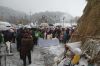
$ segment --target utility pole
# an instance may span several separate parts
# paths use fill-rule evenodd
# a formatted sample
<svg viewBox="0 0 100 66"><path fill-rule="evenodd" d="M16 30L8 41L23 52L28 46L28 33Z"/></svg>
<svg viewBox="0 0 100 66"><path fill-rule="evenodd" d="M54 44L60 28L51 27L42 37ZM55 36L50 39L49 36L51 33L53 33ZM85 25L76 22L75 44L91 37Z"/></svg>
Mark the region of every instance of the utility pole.
<svg viewBox="0 0 100 66"><path fill-rule="evenodd" d="M32 20L32 12L30 10L30 23Z"/></svg>
<svg viewBox="0 0 100 66"><path fill-rule="evenodd" d="M63 29L64 27L64 21L65 17L63 17Z"/></svg>

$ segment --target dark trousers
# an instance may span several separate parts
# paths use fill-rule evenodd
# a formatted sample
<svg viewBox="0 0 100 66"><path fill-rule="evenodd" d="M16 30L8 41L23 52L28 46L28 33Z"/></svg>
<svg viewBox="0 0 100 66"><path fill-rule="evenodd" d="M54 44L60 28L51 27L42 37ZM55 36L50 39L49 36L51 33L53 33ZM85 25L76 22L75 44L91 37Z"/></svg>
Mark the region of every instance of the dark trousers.
<svg viewBox="0 0 100 66"><path fill-rule="evenodd" d="M2 57L0 55L0 66L1 66L1 59Z"/></svg>
<svg viewBox="0 0 100 66"><path fill-rule="evenodd" d="M34 42L35 45L37 45L38 38L36 37L35 37L33 42Z"/></svg>
<svg viewBox="0 0 100 66"><path fill-rule="evenodd" d="M65 66L71 66L69 65L62 65Z"/></svg>
<svg viewBox="0 0 100 66"><path fill-rule="evenodd" d="M26 58L28 57L29 64L31 64L31 51L29 51L26 56L22 59L23 61L23 65L26 66Z"/></svg>

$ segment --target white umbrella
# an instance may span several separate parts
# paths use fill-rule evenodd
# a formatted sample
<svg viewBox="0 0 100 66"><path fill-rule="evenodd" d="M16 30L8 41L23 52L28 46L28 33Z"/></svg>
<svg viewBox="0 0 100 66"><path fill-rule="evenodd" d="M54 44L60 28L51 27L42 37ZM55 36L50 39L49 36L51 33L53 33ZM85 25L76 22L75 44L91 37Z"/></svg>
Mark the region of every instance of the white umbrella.
<svg viewBox="0 0 100 66"><path fill-rule="evenodd" d="M11 24L7 22L1 22L0 20L0 30L8 30L12 28Z"/></svg>
<svg viewBox="0 0 100 66"><path fill-rule="evenodd" d="M37 25L33 23L28 24L33 28L35 28Z"/></svg>
<svg viewBox="0 0 100 66"><path fill-rule="evenodd" d="M8 22L4 22L0 21L0 25L3 25L10 26L12 25Z"/></svg>
<svg viewBox="0 0 100 66"><path fill-rule="evenodd" d="M45 27L49 27L48 23L41 23L40 26Z"/></svg>
<svg viewBox="0 0 100 66"><path fill-rule="evenodd" d="M32 27L30 25L26 25L23 27L30 28Z"/></svg>

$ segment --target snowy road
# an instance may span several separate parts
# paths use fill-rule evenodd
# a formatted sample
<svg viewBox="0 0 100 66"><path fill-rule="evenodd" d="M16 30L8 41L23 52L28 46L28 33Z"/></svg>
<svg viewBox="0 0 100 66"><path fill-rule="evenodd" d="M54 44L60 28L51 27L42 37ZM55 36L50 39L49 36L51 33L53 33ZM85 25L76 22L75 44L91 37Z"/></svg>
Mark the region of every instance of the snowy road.
<svg viewBox="0 0 100 66"><path fill-rule="evenodd" d="M11 51L15 54L11 56L3 56L2 58L2 62L1 60L2 65L0 66L22 66L22 62L19 57L19 54L16 49L16 44L12 44L12 48L13 46L12 50L14 51ZM2 48L2 54L5 54L6 53L5 50L6 49L4 45Z"/></svg>
<svg viewBox="0 0 100 66"><path fill-rule="evenodd" d="M23 66L23 63L22 60L20 59L20 57L19 57L19 52L17 52L17 50L16 50L16 44L14 44L12 45L13 48L12 49L14 54L13 56L6 56L6 57L4 56L2 57L2 62L1 63L3 64L1 66ZM32 64L28 65L28 63L27 63L27 66L45 66L45 64L44 61L46 61L47 62L47 60L44 59L43 54L41 54L41 51L42 49L39 46L34 46L34 49L32 53ZM76 66L82 66L82 65L88 66L87 64L89 64L87 63L87 60L83 59L80 60L80 64ZM2 48L2 51L4 51L5 50L5 47ZM5 65L5 59L6 59L6 65ZM49 57L49 59L50 59L49 55L47 57ZM52 66L52 65L49 65ZM51 55L50 56L51 56ZM53 57L53 56L52 56ZM51 59L52 60L52 59ZM52 61L53 62L53 61ZM50 63L50 62L49 62ZM62 66L62 65L61 66Z"/></svg>
<svg viewBox="0 0 100 66"><path fill-rule="evenodd" d="M44 60L40 52L40 48L37 46L35 46L33 51L32 54L32 64L28 66L46 66L44 64Z"/></svg>
<svg viewBox="0 0 100 66"><path fill-rule="evenodd" d="M12 56L6 56L6 65L5 64L5 56L2 57L2 65L1 66L23 66L23 63L21 59L20 61L19 52L17 52L16 47L16 45L14 44L11 46L13 47L13 51L14 55ZM40 53L40 50L38 46L36 46L35 45L34 50L32 53L32 64L30 65L27 66L44 66L44 61ZM6 48L1 49L4 51L5 49Z"/></svg>

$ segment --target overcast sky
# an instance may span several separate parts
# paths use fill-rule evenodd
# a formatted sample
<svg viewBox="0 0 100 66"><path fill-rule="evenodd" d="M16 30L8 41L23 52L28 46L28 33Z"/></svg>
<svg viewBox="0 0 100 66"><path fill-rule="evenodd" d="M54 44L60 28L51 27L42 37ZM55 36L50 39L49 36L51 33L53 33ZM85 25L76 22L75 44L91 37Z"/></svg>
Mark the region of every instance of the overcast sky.
<svg viewBox="0 0 100 66"><path fill-rule="evenodd" d="M86 4L86 0L0 0L0 5L6 6L14 9L20 11L24 12L29 14L31 11L34 15L35 12L40 12L43 11L41 12L48 11L59 11L68 13L72 15L73 16L81 16L83 12L83 10Z"/></svg>

